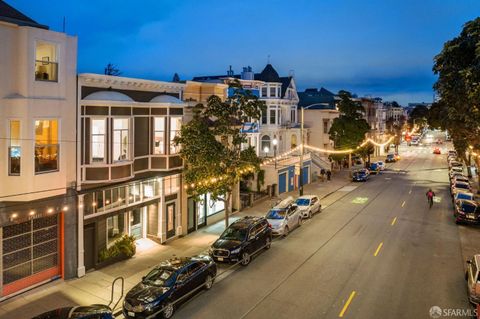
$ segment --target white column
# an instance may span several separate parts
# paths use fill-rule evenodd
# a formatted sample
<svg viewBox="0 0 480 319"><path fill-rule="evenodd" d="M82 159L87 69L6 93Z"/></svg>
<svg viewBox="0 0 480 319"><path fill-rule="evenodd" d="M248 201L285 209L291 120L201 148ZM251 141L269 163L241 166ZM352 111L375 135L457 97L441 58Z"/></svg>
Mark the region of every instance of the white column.
<svg viewBox="0 0 480 319"><path fill-rule="evenodd" d="M84 195L78 195L78 205L77 209L78 213L78 226L77 230L78 234L78 261L77 276L82 278L85 274L86 270L84 264Z"/></svg>

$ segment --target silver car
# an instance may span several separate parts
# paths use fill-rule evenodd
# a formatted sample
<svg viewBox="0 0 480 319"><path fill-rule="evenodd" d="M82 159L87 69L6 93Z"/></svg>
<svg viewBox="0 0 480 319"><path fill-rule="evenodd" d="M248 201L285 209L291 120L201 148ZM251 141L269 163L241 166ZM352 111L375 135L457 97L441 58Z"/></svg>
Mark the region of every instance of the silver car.
<svg viewBox="0 0 480 319"><path fill-rule="evenodd" d="M301 225L302 219L300 211L293 201L293 198L289 197L288 199L281 202L270 210L267 214L266 218L272 230L272 235L281 236L287 236L291 230Z"/></svg>
<svg viewBox="0 0 480 319"><path fill-rule="evenodd" d="M296 204L297 205L302 217L305 218L311 218L313 214L320 212L321 208L321 206L320 201L318 197L314 195L305 195L298 198L297 197Z"/></svg>

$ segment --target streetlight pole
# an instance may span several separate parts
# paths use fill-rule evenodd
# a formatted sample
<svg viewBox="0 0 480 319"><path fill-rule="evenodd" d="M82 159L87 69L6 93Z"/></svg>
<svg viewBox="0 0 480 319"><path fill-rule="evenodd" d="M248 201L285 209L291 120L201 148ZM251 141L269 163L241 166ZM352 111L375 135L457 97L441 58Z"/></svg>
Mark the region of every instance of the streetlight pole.
<svg viewBox="0 0 480 319"><path fill-rule="evenodd" d="M300 163L299 188L299 196L303 196L303 166L304 146L304 109L302 106L301 111L301 146L300 159Z"/></svg>
<svg viewBox="0 0 480 319"><path fill-rule="evenodd" d="M276 153L278 141L275 137L272 141L274 152L274 161L275 169L277 169L277 162Z"/></svg>

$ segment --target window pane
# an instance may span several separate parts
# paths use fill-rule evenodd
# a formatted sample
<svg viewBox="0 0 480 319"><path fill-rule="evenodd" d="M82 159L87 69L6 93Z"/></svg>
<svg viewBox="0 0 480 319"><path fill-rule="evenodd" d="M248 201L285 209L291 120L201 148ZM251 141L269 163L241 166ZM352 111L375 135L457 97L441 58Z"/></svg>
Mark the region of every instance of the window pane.
<svg viewBox="0 0 480 319"><path fill-rule="evenodd" d="M182 121L181 117L171 117L170 120L170 154L175 154L179 152L180 147L174 145L173 141L176 135L179 134L181 126Z"/></svg>
<svg viewBox="0 0 480 319"><path fill-rule="evenodd" d="M106 123L105 119L92 119L91 132L92 130L91 137L91 146L92 162L103 162L105 158L105 139Z"/></svg>
<svg viewBox="0 0 480 319"><path fill-rule="evenodd" d="M265 109L263 110L262 111L262 124L268 124L267 121L267 110Z"/></svg>
<svg viewBox="0 0 480 319"><path fill-rule="evenodd" d="M164 154L165 150L165 117L156 117L154 120L154 154Z"/></svg>
<svg viewBox="0 0 480 319"><path fill-rule="evenodd" d="M114 119L113 132L113 155L114 161L120 161L129 159L129 119Z"/></svg>
<svg viewBox="0 0 480 319"><path fill-rule="evenodd" d="M276 124L276 110L270 110L270 124Z"/></svg>
<svg viewBox="0 0 480 319"><path fill-rule="evenodd" d="M13 147L9 147L9 175L20 175L21 169L21 148L17 146L11 146Z"/></svg>
<svg viewBox="0 0 480 319"><path fill-rule="evenodd" d="M58 68L56 50L56 45L54 44L42 42L38 42L36 45L35 68L35 80L58 81Z"/></svg>
<svg viewBox="0 0 480 319"><path fill-rule="evenodd" d="M18 120L10 120L10 146L20 146L20 121Z"/></svg>
<svg viewBox="0 0 480 319"><path fill-rule="evenodd" d="M35 172L38 173L58 170L58 157L59 145L35 145Z"/></svg>
<svg viewBox="0 0 480 319"><path fill-rule="evenodd" d="M35 144L58 144L58 120L35 120Z"/></svg>

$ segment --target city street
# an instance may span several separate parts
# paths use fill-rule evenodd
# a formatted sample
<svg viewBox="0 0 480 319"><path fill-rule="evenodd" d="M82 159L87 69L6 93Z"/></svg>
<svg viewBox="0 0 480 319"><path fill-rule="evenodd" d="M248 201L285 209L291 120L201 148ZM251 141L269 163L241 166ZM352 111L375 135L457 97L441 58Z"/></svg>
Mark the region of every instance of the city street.
<svg viewBox="0 0 480 319"><path fill-rule="evenodd" d="M390 166L388 171L381 175L372 177L366 184L351 184L352 191L335 193L335 202L288 237L275 242L270 251L261 254L246 268L240 268L219 280L211 291L202 293L181 307L175 315L179 318L337 318L344 308L343 316L347 318L427 318L431 307L468 309L459 230L452 218L445 155L431 155L431 147L411 147L402 153L402 160ZM425 194L430 186L441 200L429 211ZM344 306L350 297L349 305Z"/></svg>

